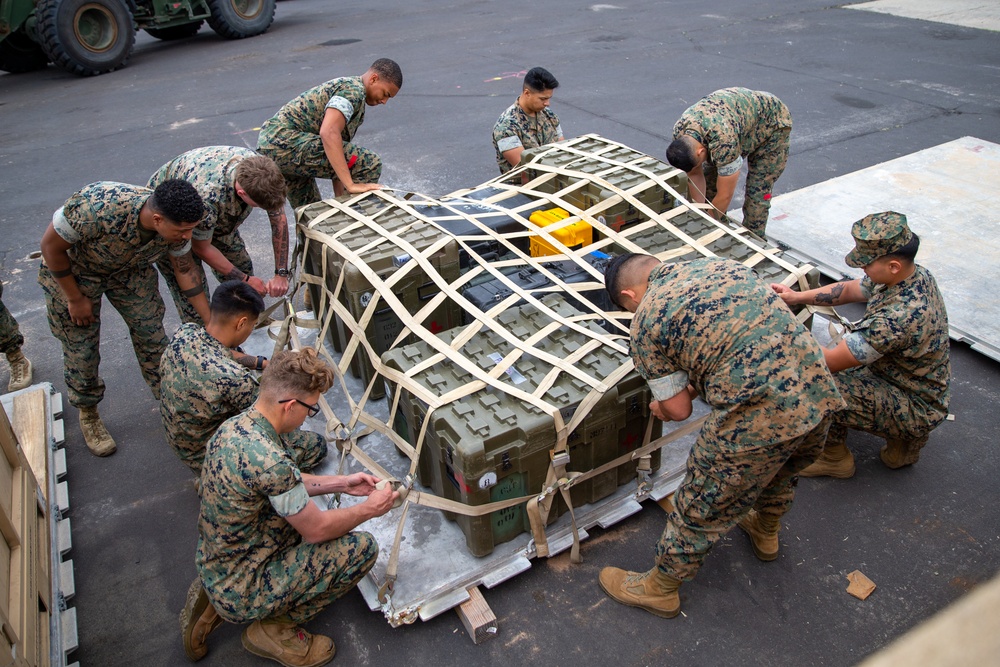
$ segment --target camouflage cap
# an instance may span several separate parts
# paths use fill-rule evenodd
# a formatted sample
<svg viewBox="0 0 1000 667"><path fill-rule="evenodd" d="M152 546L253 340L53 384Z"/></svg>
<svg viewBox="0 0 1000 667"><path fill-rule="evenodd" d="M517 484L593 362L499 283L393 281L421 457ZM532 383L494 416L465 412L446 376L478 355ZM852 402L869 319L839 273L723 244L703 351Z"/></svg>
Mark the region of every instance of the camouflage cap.
<svg viewBox="0 0 1000 667"><path fill-rule="evenodd" d="M906 216L892 211L888 211L869 215L853 224L852 233L856 246L845 258L845 264L855 268L861 268L886 255L898 250L911 241L913 235L907 224Z"/></svg>

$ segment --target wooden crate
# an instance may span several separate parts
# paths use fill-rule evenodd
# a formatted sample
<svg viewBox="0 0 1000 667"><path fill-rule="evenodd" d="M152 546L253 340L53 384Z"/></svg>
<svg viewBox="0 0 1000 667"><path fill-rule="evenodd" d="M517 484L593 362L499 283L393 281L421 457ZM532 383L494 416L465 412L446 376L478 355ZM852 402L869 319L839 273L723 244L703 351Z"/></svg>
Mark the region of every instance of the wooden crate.
<svg viewBox="0 0 1000 667"><path fill-rule="evenodd" d="M0 629L0 664L12 664L21 667L39 667L50 663L51 559L47 505L32 468L19 443L5 411L0 409L0 519Z"/></svg>

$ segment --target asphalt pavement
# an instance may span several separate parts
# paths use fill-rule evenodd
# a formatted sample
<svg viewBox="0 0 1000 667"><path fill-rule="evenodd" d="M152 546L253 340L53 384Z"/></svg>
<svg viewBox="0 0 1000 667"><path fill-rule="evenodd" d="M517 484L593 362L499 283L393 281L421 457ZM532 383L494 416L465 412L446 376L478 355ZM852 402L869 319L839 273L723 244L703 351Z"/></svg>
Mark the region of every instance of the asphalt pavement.
<svg viewBox="0 0 1000 667"><path fill-rule="evenodd" d="M87 80L54 69L0 78L0 263L5 302L21 324L37 377L65 392L59 345L48 330L34 252L53 211L78 188L98 179L142 183L164 162L193 147L225 144L255 146L257 130L282 104L301 92L332 77L359 74L377 57L392 57L404 68L403 90L384 107L370 108L356 140L383 156L385 185L436 195L484 182L497 172L489 134L497 115L517 97L523 70L544 65L561 81L552 103L568 136L594 132L661 158L679 113L704 94L733 84L771 91L787 102L793 117L791 156L776 195L967 135L1000 143L1000 32L845 9L820 0L690 2L620 1L589 5L569 0L333 3L316 0L285 0L266 35L228 42L205 28L191 40L168 43L141 34L128 68ZM795 505L783 523L781 557L769 565L755 560L745 536L735 533L719 542L695 581L682 587L683 616L668 621L613 603L597 586L597 573L606 564L646 570L665 518L656 505L584 542L582 565L571 565L564 553L484 593L500 622L498 638L475 647L454 613L394 630L353 591L308 625L338 642L337 664L621 664L850 665L880 648L1000 570L1000 461L995 444L1000 375L995 362L953 343L953 419L936 430L918 465L895 472L880 465L876 438L851 434L859 471L852 481L802 480ZM92 457L83 444L75 409L65 415L76 591L80 647L69 657L83 665L184 665L177 618L194 571L197 506L191 475L165 444L155 401L140 377L123 322L105 303L101 370L109 389L101 411L120 448L109 460ZM237 626L226 625L212 635L206 665L273 665L242 650ZM272 270L266 217L257 210L243 228L260 274ZM846 594L846 574L857 568L877 583L877 591L864 603ZM177 315L168 304L167 330L177 328Z"/></svg>

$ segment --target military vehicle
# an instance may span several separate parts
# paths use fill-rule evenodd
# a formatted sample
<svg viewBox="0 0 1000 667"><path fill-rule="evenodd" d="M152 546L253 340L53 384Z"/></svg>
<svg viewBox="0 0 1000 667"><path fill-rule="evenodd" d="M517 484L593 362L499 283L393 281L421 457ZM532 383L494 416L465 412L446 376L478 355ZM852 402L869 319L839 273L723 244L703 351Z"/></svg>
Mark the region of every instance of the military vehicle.
<svg viewBox="0 0 1000 667"><path fill-rule="evenodd" d="M140 29L161 40L178 40L194 36L206 21L215 32L228 39L239 39L264 33L273 22L276 0L0 0L0 70L16 73L41 69L51 62L74 74L92 76L112 71L125 65L134 47L136 31Z"/></svg>

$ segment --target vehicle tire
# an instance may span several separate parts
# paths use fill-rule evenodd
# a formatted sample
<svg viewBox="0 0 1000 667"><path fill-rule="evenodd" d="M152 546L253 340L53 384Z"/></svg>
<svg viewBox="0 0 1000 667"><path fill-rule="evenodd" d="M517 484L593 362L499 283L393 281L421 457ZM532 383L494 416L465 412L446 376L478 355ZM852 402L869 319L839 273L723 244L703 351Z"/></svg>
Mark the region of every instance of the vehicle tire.
<svg viewBox="0 0 1000 667"><path fill-rule="evenodd" d="M49 62L49 58L42 49L40 45L30 38L21 28L11 34L7 38L0 42L0 70L12 73L22 73L45 68Z"/></svg>
<svg viewBox="0 0 1000 667"><path fill-rule="evenodd" d="M151 36L157 39L165 41L172 41L189 38L197 34L204 22L200 20L195 22L181 25L164 28L148 28L144 30Z"/></svg>
<svg viewBox="0 0 1000 667"><path fill-rule="evenodd" d="M211 28L222 37L230 39L239 39L262 34L268 29L273 21L276 4L276 0L207 0L210 12L208 22Z"/></svg>
<svg viewBox="0 0 1000 667"><path fill-rule="evenodd" d="M136 31L133 18L123 0L39 0L36 10L38 32L42 47L52 61L69 72L84 76L92 76L112 71L125 65L134 45Z"/></svg>

